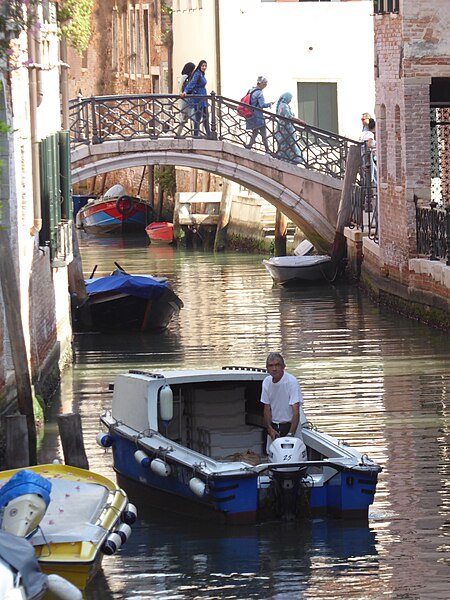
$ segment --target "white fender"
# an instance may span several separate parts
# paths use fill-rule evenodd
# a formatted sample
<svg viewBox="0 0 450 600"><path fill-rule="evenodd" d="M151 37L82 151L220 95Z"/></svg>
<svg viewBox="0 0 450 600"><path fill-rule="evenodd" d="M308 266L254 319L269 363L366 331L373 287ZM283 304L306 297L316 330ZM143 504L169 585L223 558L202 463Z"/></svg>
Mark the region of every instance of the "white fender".
<svg viewBox="0 0 450 600"><path fill-rule="evenodd" d="M119 534L115 532L111 532L107 537L107 538L101 547L102 552L107 555L111 555L115 553L121 546L122 540Z"/></svg>
<svg viewBox="0 0 450 600"><path fill-rule="evenodd" d="M171 467L162 460L158 458L151 461L150 466L151 470L156 474L163 477L168 477L171 473Z"/></svg>
<svg viewBox="0 0 450 600"><path fill-rule="evenodd" d="M137 510L136 506L130 503L129 502L125 510L122 514L121 516L121 520L125 523L129 525L131 525L136 522L137 516Z"/></svg>
<svg viewBox="0 0 450 600"><path fill-rule="evenodd" d="M124 523L123 523L117 528L116 533L120 536L122 545L127 542L131 534L131 528L128 524Z"/></svg>
<svg viewBox="0 0 450 600"><path fill-rule="evenodd" d="M71 583L65 579L58 575L52 574L48 575L48 579L49 591L61 600L81 600L83 597L82 592Z"/></svg>
<svg viewBox="0 0 450 600"><path fill-rule="evenodd" d="M192 492L196 495L200 497L203 497L205 493L206 485L202 480L196 477L192 477L189 482L189 486Z"/></svg>
<svg viewBox="0 0 450 600"><path fill-rule="evenodd" d="M168 422L172 421L173 415L173 393L169 385L164 385L160 390L159 394L160 404L160 416L163 421Z"/></svg>
<svg viewBox="0 0 450 600"><path fill-rule="evenodd" d="M99 432L96 437L96 441L99 446L106 448L111 447L113 443L113 438L107 433L103 432Z"/></svg>
<svg viewBox="0 0 450 600"><path fill-rule="evenodd" d="M134 454L134 458L138 464L145 468L150 466L150 460L147 454L141 450L137 450Z"/></svg>

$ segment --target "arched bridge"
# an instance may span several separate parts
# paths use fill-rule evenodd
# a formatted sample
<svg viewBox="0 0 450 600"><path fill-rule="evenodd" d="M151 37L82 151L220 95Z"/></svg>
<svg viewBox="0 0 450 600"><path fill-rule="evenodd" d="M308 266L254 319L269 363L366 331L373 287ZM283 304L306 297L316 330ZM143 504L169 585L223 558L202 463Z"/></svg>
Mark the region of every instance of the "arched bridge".
<svg viewBox="0 0 450 600"><path fill-rule="evenodd" d="M196 168L211 172L237 182L261 195L291 219L320 250L327 251L333 241L349 146L358 142L304 124L298 120L281 117L260 109L253 109L257 116L264 116L267 144L259 135L252 149L248 149L251 131L246 129L247 121L239 115L239 102L213 94L207 97L209 130L195 110L196 96L188 96L188 105L177 95L137 95L79 98L70 102L72 182L76 182L114 170L147 165L175 165Z"/></svg>

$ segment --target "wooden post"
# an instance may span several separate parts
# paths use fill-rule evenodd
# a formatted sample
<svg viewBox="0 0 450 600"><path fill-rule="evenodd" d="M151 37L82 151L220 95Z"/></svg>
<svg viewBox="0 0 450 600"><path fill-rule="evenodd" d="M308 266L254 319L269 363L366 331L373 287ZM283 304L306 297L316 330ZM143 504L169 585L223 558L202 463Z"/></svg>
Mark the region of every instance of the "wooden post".
<svg viewBox="0 0 450 600"><path fill-rule="evenodd" d="M81 422L81 416L77 413L66 413L58 416L58 425L63 451L65 464L85 469L89 469L88 461L85 450Z"/></svg>
<svg viewBox="0 0 450 600"><path fill-rule="evenodd" d="M219 211L219 215L214 244L214 251L225 251L227 232L230 217L232 202L232 196L230 192L230 181L224 178L223 183L222 193Z"/></svg>
<svg viewBox="0 0 450 600"><path fill-rule="evenodd" d="M338 262L344 258L346 250L346 245L344 233L344 229L350 222L352 208L351 204L352 194L352 187L356 180L361 164L361 150L359 145L352 145L349 148L343 185L337 219L336 231L331 256L333 261Z"/></svg>
<svg viewBox="0 0 450 600"><path fill-rule="evenodd" d="M154 198L154 165L150 165L148 171L148 202L153 209L154 209L155 205Z"/></svg>
<svg viewBox="0 0 450 600"><path fill-rule="evenodd" d="M287 226L288 220L286 216L278 209L276 209L275 228L275 256L285 256L287 251Z"/></svg>
<svg viewBox="0 0 450 600"><path fill-rule="evenodd" d="M28 431L27 426L27 419L25 415L12 415L4 418L5 428L5 469L12 469L26 467L30 465L29 456Z"/></svg>
<svg viewBox="0 0 450 600"><path fill-rule="evenodd" d="M75 295L77 304L78 307L85 302L87 298L86 288L84 278L81 255L79 248L77 234L74 222L72 225L72 236L73 258L72 262L68 266L69 291L71 296Z"/></svg>
<svg viewBox="0 0 450 600"><path fill-rule="evenodd" d="M21 306L19 290L16 277L15 268L16 262L13 258L7 228L3 226L0 230L0 281L3 295L4 307L10 342L15 375L18 407L21 415L25 415L27 420L29 460L33 466L37 461L36 438L36 431L33 407L33 400L27 353L22 325L20 306Z"/></svg>
<svg viewBox="0 0 450 600"><path fill-rule="evenodd" d="M175 197L173 217L173 233L174 239L178 244L180 237L181 229L179 221L180 201L179 203L180 194L175 192Z"/></svg>

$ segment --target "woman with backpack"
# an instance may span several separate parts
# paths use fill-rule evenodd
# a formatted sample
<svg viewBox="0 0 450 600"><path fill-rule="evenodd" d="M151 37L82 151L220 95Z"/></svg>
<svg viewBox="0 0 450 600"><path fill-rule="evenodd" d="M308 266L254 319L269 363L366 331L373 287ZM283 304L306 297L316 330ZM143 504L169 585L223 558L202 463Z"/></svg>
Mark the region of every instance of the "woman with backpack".
<svg viewBox="0 0 450 600"><path fill-rule="evenodd" d="M244 146L248 149L251 149L256 140L256 136L260 135L266 152L270 152L267 138L267 134L264 115L260 110L254 110L252 116L246 119L246 129L251 131L250 142ZM272 107L273 102L266 103L264 98L263 91L267 85L268 82L266 78L262 76L258 76L256 86L250 90L250 105L262 109Z"/></svg>
<svg viewBox="0 0 450 600"><path fill-rule="evenodd" d="M205 72L207 67L207 63L205 60L201 60L192 75L181 96L183 99L186 95L197 96L189 99L187 102L193 113L192 117L194 121L194 129L193 136L198 138L199 134L200 123L202 123L207 137L210 138L210 130L207 99L205 98L207 94L206 89L207 79L206 81Z"/></svg>
<svg viewBox="0 0 450 600"><path fill-rule="evenodd" d="M179 102L179 111L178 118L180 122L177 129L176 134L177 137L180 137L185 124L187 123L191 115L191 110L184 98L181 98ZM187 62L182 69L179 90L180 95L182 95L195 69L195 64L191 62Z"/></svg>

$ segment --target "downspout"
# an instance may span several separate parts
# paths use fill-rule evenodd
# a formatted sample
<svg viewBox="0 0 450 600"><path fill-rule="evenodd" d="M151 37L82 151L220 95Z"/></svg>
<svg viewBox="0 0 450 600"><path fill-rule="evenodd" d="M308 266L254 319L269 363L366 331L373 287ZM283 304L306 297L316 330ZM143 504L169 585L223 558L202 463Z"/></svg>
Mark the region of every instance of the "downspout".
<svg viewBox="0 0 450 600"><path fill-rule="evenodd" d="M69 103L68 80L68 67L69 69L67 53L67 41L65 37L62 37L60 42L61 64L60 89L61 89L62 115L62 126L63 130L69 130Z"/></svg>
<svg viewBox="0 0 450 600"><path fill-rule="evenodd" d="M30 65L28 69L29 79L30 126L31 140L32 187L33 193L34 222L30 234L35 235L41 230L42 226L41 204L40 191L40 174L39 151L37 127L37 108L42 100L42 89L41 74L37 72L41 65L40 58L40 33L33 34L29 29L27 36L28 40L28 48Z"/></svg>
<svg viewBox="0 0 450 600"><path fill-rule="evenodd" d="M214 22L215 32L215 44L216 66L216 78L217 86L216 93L221 96L221 54L220 31L220 0L215 0Z"/></svg>

